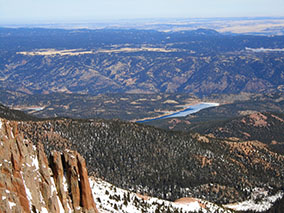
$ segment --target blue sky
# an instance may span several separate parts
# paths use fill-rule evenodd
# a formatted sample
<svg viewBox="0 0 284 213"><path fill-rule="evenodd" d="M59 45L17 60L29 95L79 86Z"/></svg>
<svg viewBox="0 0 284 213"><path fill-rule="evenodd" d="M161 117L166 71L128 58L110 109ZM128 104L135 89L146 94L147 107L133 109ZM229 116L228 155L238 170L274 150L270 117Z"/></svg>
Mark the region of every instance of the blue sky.
<svg viewBox="0 0 284 213"><path fill-rule="evenodd" d="M284 16L284 0L0 0L0 22L12 22L49 21L84 21L107 20L132 19L141 18L187 18L194 17L198 18L203 17L227 17L280 16Z"/></svg>

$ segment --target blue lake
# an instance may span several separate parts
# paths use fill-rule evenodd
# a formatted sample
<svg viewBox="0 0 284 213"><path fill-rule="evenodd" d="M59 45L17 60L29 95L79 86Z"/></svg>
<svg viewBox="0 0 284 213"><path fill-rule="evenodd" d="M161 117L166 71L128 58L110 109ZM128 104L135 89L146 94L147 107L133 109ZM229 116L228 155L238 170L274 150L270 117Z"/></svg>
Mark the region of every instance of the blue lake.
<svg viewBox="0 0 284 213"><path fill-rule="evenodd" d="M135 122L140 123L141 123L153 121L168 118L180 117L184 117L186 116L197 112L203 109L219 106L219 103L211 103L203 102L205 103L195 104L197 105L188 106L186 109L176 112L155 118L142 120L138 121Z"/></svg>

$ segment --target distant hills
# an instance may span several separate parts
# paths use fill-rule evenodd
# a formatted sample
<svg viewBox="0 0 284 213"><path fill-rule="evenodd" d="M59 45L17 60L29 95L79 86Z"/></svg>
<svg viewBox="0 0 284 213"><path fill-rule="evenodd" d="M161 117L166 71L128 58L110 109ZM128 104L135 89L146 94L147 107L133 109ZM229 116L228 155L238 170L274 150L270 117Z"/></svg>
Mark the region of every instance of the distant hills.
<svg viewBox="0 0 284 213"><path fill-rule="evenodd" d="M258 48L280 49L284 47L284 39L280 36L268 37L262 36L224 35L212 30L200 29L195 31L163 32L144 30L66 30L44 29L12 29L0 28L0 52L1 56L0 67L0 77L1 87L5 89L24 92L30 94L40 94L57 92L91 94L111 93L115 92L132 93L194 93L200 95L206 95L216 93L233 93L248 92L261 93L275 91L282 91L284 87L283 59L282 52L273 51L265 52L255 52L250 49Z"/></svg>
<svg viewBox="0 0 284 213"><path fill-rule="evenodd" d="M144 19L107 21L96 22L56 23L42 23L37 24L33 23L29 24L1 24L4 26L15 28L15 27L38 28L68 29L128 29L149 30L153 30L165 32L171 32L195 30L200 28L207 29L213 29L219 32L230 34L238 34L261 35L265 35L269 36L274 35L284 35L284 17L233 17L229 18L220 17L218 18L168 18Z"/></svg>
<svg viewBox="0 0 284 213"><path fill-rule="evenodd" d="M254 113L243 117L240 117L223 122L215 125L207 129L202 131L202 133L208 134L210 133L214 135L219 138L229 138L233 137L238 138L241 140L257 140L269 145L274 151L280 153L284 154L284 137L283 133L284 127L284 114L274 113Z"/></svg>

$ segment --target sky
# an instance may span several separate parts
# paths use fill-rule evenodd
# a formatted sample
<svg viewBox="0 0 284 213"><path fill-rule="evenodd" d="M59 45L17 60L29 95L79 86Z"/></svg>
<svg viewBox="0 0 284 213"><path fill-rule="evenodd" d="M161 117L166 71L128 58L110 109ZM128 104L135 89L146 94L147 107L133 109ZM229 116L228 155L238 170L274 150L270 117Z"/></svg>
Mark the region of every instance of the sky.
<svg viewBox="0 0 284 213"><path fill-rule="evenodd" d="M89 21L96 21L128 19L171 18L186 18L231 17L280 16L284 16L284 0L0 0L0 23L20 23L37 21L38 22L45 21L60 22Z"/></svg>

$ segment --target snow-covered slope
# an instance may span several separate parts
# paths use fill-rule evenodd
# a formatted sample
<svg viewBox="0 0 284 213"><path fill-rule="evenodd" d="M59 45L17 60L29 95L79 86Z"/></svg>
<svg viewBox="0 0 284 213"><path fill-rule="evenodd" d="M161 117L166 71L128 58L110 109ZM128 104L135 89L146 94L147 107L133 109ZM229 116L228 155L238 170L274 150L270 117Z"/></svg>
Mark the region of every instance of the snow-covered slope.
<svg viewBox="0 0 284 213"><path fill-rule="evenodd" d="M209 202L203 200L192 198L185 198L175 202L168 201L152 197L137 194L117 187L107 182L100 179L95 179L91 176L89 179L95 201L99 212L108 213L106 212L134 213L149 212L147 213L156 212L178 212L182 213L189 212L202 212L206 213L213 212L233 212L225 208Z"/></svg>
<svg viewBox="0 0 284 213"><path fill-rule="evenodd" d="M274 194L270 195L268 194L269 192L264 189L260 188L255 188L252 193L251 195L251 199L241 202L237 203L224 205L224 207L226 207L232 209L236 211L249 211L260 212L264 212L270 209L276 201L280 199L284 196L284 192L282 191L280 191Z"/></svg>
<svg viewBox="0 0 284 213"><path fill-rule="evenodd" d="M283 198L284 192L280 191L274 194L269 194L269 192L263 188L255 188L251 193L251 199L242 202L220 206L204 200L193 198L183 198L173 202L134 193L117 187L103 180L90 177L89 179L93 194L98 210L103 213L112 212L137 213L144 212L179 212L183 213L188 212L224 212L245 211L264 212L270 209L277 200Z"/></svg>

